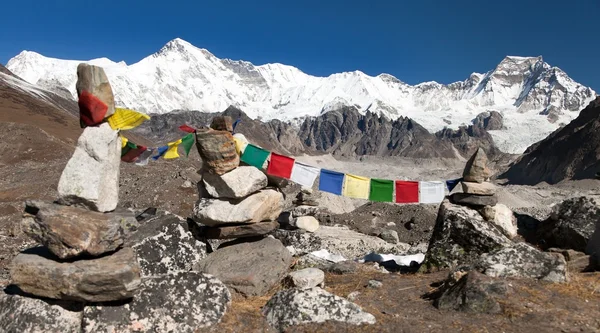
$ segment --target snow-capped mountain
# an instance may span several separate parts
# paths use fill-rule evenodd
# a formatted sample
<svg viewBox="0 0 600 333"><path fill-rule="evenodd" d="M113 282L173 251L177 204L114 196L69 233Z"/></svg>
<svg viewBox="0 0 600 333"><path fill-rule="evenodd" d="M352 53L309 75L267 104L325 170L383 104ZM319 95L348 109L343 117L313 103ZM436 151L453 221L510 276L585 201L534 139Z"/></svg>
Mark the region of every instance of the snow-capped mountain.
<svg viewBox="0 0 600 333"><path fill-rule="evenodd" d="M434 82L427 82L411 86L388 74L383 74L373 77L358 71L333 74L327 77L317 77L306 74L294 67L276 63L257 66L248 62L217 58L207 50L198 48L181 39L173 39L157 52L132 65L103 58L86 61L53 59L25 50L9 61L6 67L29 82L54 91L57 84L67 89L75 99L76 67L81 61L104 67L113 87L118 105L150 113L163 113L178 109L214 112L223 110L232 105L244 110L251 118L291 120L302 116L313 116L345 106L356 106L362 114L369 110L393 119L404 116L414 119L432 133L446 127L455 128L463 124L470 124L479 113L486 111L497 111L503 114L505 129L490 131L499 147L505 152L520 153L531 144L544 138L562 124L570 122L597 95L593 90L574 81L563 71L544 62L542 57L505 57L495 69L483 74L473 73L466 80L445 85Z"/></svg>

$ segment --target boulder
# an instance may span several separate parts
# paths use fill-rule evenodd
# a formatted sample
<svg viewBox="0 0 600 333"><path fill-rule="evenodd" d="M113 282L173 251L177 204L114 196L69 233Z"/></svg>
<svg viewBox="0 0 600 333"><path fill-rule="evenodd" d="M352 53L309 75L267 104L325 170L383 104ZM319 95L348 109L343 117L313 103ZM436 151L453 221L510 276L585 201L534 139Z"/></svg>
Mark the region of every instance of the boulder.
<svg viewBox="0 0 600 333"><path fill-rule="evenodd" d="M450 201L455 204L466 206L480 207L487 206L494 206L497 204L498 200L497 196L493 195L484 195L486 196L470 194L462 193L454 193L449 196Z"/></svg>
<svg viewBox="0 0 600 333"><path fill-rule="evenodd" d="M359 264L357 262L350 260L345 260L347 261L343 261L335 263L329 266L327 270L328 272L339 275L347 274L351 274L357 272L359 268Z"/></svg>
<svg viewBox="0 0 600 333"><path fill-rule="evenodd" d="M300 229L310 232L314 232L318 230L319 228L319 221L315 218L312 216L302 216L295 219L295 226Z"/></svg>
<svg viewBox="0 0 600 333"><path fill-rule="evenodd" d="M140 274L140 268L137 262L134 251L130 248L124 248L111 255L92 259L83 259L71 262L61 262L44 248L32 248L17 255L12 262L10 272L13 284L25 292L38 296L56 299L90 302L100 302L121 300L131 298L141 283Z"/></svg>
<svg viewBox="0 0 600 333"><path fill-rule="evenodd" d="M459 264L467 264L475 262L483 254L510 246L514 243L492 224L484 220L478 212L467 207L452 204L448 200L444 200L440 206L436 223L425 259L421 267L421 271L433 271L453 267Z"/></svg>
<svg viewBox="0 0 600 333"><path fill-rule="evenodd" d="M477 210L486 221L493 221L495 218L496 211L494 207L496 206L485 206Z"/></svg>
<svg viewBox="0 0 600 333"><path fill-rule="evenodd" d="M461 277L457 282L453 281L447 281L441 291L441 295L434 301L434 305L441 310L453 310L470 313L486 313L491 314L502 313L502 308L496 299L507 294L509 288L505 280L497 280L474 271L470 271Z"/></svg>
<svg viewBox="0 0 600 333"><path fill-rule="evenodd" d="M278 229L273 232L273 236L281 241L285 246L293 248L296 255L301 255L324 249L330 253L336 255L340 255L348 259L361 258L372 252L381 253L385 253L404 254L411 246L405 243L391 244L377 237L365 235L351 230L346 227L342 227L320 226L318 230L313 233L309 233L302 230L288 230Z"/></svg>
<svg viewBox="0 0 600 333"><path fill-rule="evenodd" d="M323 287L324 281L325 276L323 271L317 268L306 268L300 270L294 271L288 274L288 278L293 286L299 288L311 288L319 286Z"/></svg>
<svg viewBox="0 0 600 333"><path fill-rule="evenodd" d="M557 248L551 248L547 251L562 254L567 262L567 267L569 272L586 272L593 269L593 265L591 261L591 256L585 254L585 253L569 249L566 250Z"/></svg>
<svg viewBox="0 0 600 333"><path fill-rule="evenodd" d="M79 97L84 91L86 91L96 97L107 106L107 111L104 116L105 118L113 114L115 110L115 105L113 92L108 79L102 67L91 65L84 63L80 63L77 68L77 75L76 90Z"/></svg>
<svg viewBox="0 0 600 333"><path fill-rule="evenodd" d="M126 241L126 245L131 247L136 253L141 270L142 277L176 273L181 272L190 271L196 263L207 256L207 245L195 238L191 231L187 222L182 218L178 216L161 212L160 214L148 220Z"/></svg>
<svg viewBox="0 0 600 333"><path fill-rule="evenodd" d="M317 287L308 289L288 289L280 291L271 298L263 308L262 312L265 316L268 323L273 327L279 331L284 331L287 327L308 323L322 323L328 321L335 321L353 325L370 324L374 324L376 320L374 316L362 310L361 307L342 298L332 294L320 288Z"/></svg>
<svg viewBox="0 0 600 333"><path fill-rule="evenodd" d="M82 255L98 256L104 253L114 251L122 246L124 237L124 227L129 219L132 224L135 219L132 215L125 216L115 213L100 213L79 208L38 201L27 201L25 210L28 214L22 219L22 230L33 239L47 247L53 254L62 259L70 258Z"/></svg>
<svg viewBox="0 0 600 333"><path fill-rule="evenodd" d="M202 235L207 238L212 239L229 239L258 236L267 234L279 227L279 223L276 221L268 221L266 222L261 222L249 224L217 227L206 227L202 229Z"/></svg>
<svg viewBox="0 0 600 333"><path fill-rule="evenodd" d="M523 243L515 243L517 244L488 253L482 255L479 261L475 263L475 267L480 271L486 275L494 277L517 277L532 278L559 283L568 281L567 272L567 264L564 258L561 254L555 253L542 252L527 244Z"/></svg>
<svg viewBox="0 0 600 333"><path fill-rule="evenodd" d="M282 210L283 202L283 196L280 192L270 189L262 190L243 199L208 199L204 198L200 199L194 208L194 220L204 225L211 226L216 226L232 224L253 223L264 221L272 221L276 220Z"/></svg>
<svg viewBox="0 0 600 333"><path fill-rule="evenodd" d="M179 273L145 278L140 289L131 302L124 305L108 304L104 305L86 306L83 316L83 331L107 333L112 332L126 333L135 332L166 332L193 333L199 328L212 326L219 323L231 302L231 296L226 286L217 279L211 276L194 272L181 272Z"/></svg>
<svg viewBox="0 0 600 333"><path fill-rule="evenodd" d="M236 146L231 133L227 131L218 131L211 129L198 129L196 132L196 146L199 154L203 162L203 170L209 173L213 173L219 175L225 174L225 173L238 167L240 162L238 153L236 151Z"/></svg>
<svg viewBox="0 0 600 333"><path fill-rule="evenodd" d="M48 332L77 333L81 332L82 310L81 306L77 307L71 304L58 301L45 300L17 295L12 295L6 294L0 291L0 332L9 332L13 333L30 332Z"/></svg>
<svg viewBox="0 0 600 333"><path fill-rule="evenodd" d="M596 224L595 230L587 245L586 249L586 253L590 256L590 264L591 268L600 271L600 219Z"/></svg>
<svg viewBox="0 0 600 333"><path fill-rule="evenodd" d="M398 233L394 230L383 229L379 236L379 237L387 242L392 244L396 244L399 243L399 238Z"/></svg>
<svg viewBox="0 0 600 333"><path fill-rule="evenodd" d="M493 207L494 213L494 218L492 221L506 236L512 239L518 235L517 220L513 213L511 209L505 205L501 204L498 204Z"/></svg>
<svg viewBox="0 0 600 333"><path fill-rule="evenodd" d="M496 194L496 188L492 183L486 182L481 183L464 181L460 184L462 184L463 193L469 194L482 195L492 195Z"/></svg>
<svg viewBox="0 0 600 333"><path fill-rule="evenodd" d="M115 209L118 202L119 178L121 147L121 141L117 131L113 130L107 122L98 126L85 128L79 138L73 155L66 165L60 178L58 186L59 203L66 205L74 205L101 212L107 212Z"/></svg>
<svg viewBox="0 0 600 333"><path fill-rule="evenodd" d="M252 166L240 166L222 175L207 173L203 173L203 181L206 190L213 198L243 198L264 188L267 186L267 178L263 172Z"/></svg>
<svg viewBox="0 0 600 333"><path fill-rule="evenodd" d="M463 180L467 182L474 182L481 183L487 180L492 175L490 171L487 166L488 160L487 156L484 150L480 147L471 157L468 161L463 172Z"/></svg>
<svg viewBox="0 0 600 333"><path fill-rule="evenodd" d="M594 232L596 224L600 219L600 203L597 199L589 197L579 197L568 199L555 206L549 218L540 224L537 230L537 238L546 247L558 247L566 249L571 249L584 252Z"/></svg>
<svg viewBox="0 0 600 333"><path fill-rule="evenodd" d="M215 276L233 290L245 296L262 296L281 281L286 274L292 262L292 256L286 248L276 239L267 237L258 241L241 243L227 246L222 246L217 250L198 263L195 270Z"/></svg>

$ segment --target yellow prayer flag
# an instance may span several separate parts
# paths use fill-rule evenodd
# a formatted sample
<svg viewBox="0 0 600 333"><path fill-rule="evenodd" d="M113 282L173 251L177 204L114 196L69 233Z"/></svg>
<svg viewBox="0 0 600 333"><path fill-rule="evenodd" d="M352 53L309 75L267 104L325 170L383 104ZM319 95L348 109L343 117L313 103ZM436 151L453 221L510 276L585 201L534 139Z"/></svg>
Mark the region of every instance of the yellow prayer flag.
<svg viewBox="0 0 600 333"><path fill-rule="evenodd" d="M234 140L237 154L241 156L245 149L248 144L248 142L246 142L239 138L234 136L233 138Z"/></svg>
<svg viewBox="0 0 600 333"><path fill-rule="evenodd" d="M128 139L122 136L120 136L122 143L122 149L125 148L126 144L127 146Z"/></svg>
<svg viewBox="0 0 600 333"><path fill-rule="evenodd" d="M174 142L171 142L167 144L168 146L169 147L164 156L164 159L172 159L180 157L179 153L178 155L178 150L179 144L183 143L182 142L182 139L180 139Z"/></svg>
<svg viewBox="0 0 600 333"><path fill-rule="evenodd" d="M150 116L128 109L116 108L114 114L108 117L107 120L109 124L113 130L128 130L134 128L138 126L143 122L150 119Z"/></svg>
<svg viewBox="0 0 600 333"><path fill-rule="evenodd" d="M370 182L370 178L364 177L348 174L345 175L343 196L362 199L369 199Z"/></svg>

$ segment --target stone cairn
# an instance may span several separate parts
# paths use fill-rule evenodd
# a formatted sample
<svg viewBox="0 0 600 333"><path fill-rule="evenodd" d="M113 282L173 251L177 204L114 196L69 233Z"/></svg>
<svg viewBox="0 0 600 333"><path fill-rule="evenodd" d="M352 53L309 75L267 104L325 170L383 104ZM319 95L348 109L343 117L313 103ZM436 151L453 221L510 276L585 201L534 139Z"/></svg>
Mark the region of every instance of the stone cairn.
<svg viewBox="0 0 600 333"><path fill-rule="evenodd" d="M228 239L250 237L264 235L280 227L277 219L282 210L284 199L282 193L275 189L267 187L268 181L266 174L254 166L240 166L240 160L235 148L235 144L232 134L232 122L231 117L225 116L214 117L209 128L198 129L196 133L196 145L203 162L203 166L201 170L202 180L199 185L200 198L194 208L193 219L201 228L201 235L208 239Z"/></svg>
<svg viewBox="0 0 600 333"><path fill-rule="evenodd" d="M118 132L104 122L99 125L86 127L77 142L75 151L62 173L58 186L59 199L55 202L27 201L21 227L25 233L43 246L26 250L16 256L12 263L10 272L13 285L32 295L54 299L84 302L104 302L131 299L141 283L140 268L135 252L124 245L125 236L136 228L137 222L132 213L115 211L118 201L121 142ZM81 63L77 69L78 80L76 85L77 93L95 96L99 100L94 107L107 107L106 117L114 113L114 99L112 89L102 68ZM80 104L80 109L89 106Z"/></svg>

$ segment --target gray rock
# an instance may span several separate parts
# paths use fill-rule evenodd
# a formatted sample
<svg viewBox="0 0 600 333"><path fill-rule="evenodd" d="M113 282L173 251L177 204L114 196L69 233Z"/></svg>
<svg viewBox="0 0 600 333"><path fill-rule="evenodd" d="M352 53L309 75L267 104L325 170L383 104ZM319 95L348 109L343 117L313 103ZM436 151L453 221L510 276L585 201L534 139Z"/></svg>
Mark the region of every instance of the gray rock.
<svg viewBox="0 0 600 333"><path fill-rule="evenodd" d="M436 223L424 261L420 269L422 271L433 271L453 267L459 264L469 264L478 260L480 255L512 245L514 243L492 224L484 220L478 212L467 207L451 204L448 200L444 200L440 206Z"/></svg>
<svg viewBox="0 0 600 333"><path fill-rule="evenodd" d="M108 79L102 67L91 65L84 63L80 63L77 68L77 75L78 79L76 83L76 90L79 97L83 91L87 91L99 99L107 105L108 109L104 117L107 117L113 114L115 110L114 95Z"/></svg>
<svg viewBox="0 0 600 333"><path fill-rule="evenodd" d="M207 227L203 229L202 235L209 239L229 239L249 237L264 235L278 228L280 224L276 221L268 221L266 222L261 222L249 224L231 226L213 227Z"/></svg>
<svg viewBox="0 0 600 333"><path fill-rule="evenodd" d="M367 286L367 287L372 288L373 288L377 289L382 287L383 285L384 284L380 281L374 280L369 280Z"/></svg>
<svg viewBox="0 0 600 333"><path fill-rule="evenodd" d="M298 228L312 233L318 230L319 228L319 221L315 218L312 216L302 216L297 218L296 217L294 225Z"/></svg>
<svg viewBox="0 0 600 333"><path fill-rule="evenodd" d="M46 332L77 333L81 332L82 311L82 306L78 307L74 305L58 301L49 301L17 295L10 295L0 292L0 332L14 333L29 332L41 333Z"/></svg>
<svg viewBox="0 0 600 333"><path fill-rule="evenodd" d="M219 323L231 302L231 296L226 286L217 279L211 276L194 272L182 272L172 275L164 275L146 278L143 281L141 289L135 296L131 302L124 305L109 305L87 306L84 311L83 322L83 332L90 332L109 333L116 332L122 333L137 332L167 332L190 333L195 332L199 328L212 326Z"/></svg>
<svg viewBox="0 0 600 333"><path fill-rule="evenodd" d="M25 292L38 296L56 299L90 302L101 302L121 300L131 298L141 283L140 274L140 268L137 262L134 251L130 248L124 248L111 255L93 259L83 259L70 262L61 262L44 248L34 248L21 253L16 256L12 263L10 272L13 284Z"/></svg>
<svg viewBox="0 0 600 333"><path fill-rule="evenodd" d="M502 280L497 280L481 274L475 271L470 271L464 275L456 282L448 283L442 288L442 292L439 298L434 301L434 305L441 310L455 310L470 313L485 313L494 314L499 313L503 310L497 300L498 298L507 294L508 288L507 283Z"/></svg>
<svg viewBox="0 0 600 333"><path fill-rule="evenodd" d="M286 248L278 240L268 237L258 241L248 242L226 246L222 246L197 264L196 270L215 276L229 287L237 292L246 296L262 296L282 280L285 276L292 261L292 256Z"/></svg>
<svg viewBox="0 0 600 333"><path fill-rule="evenodd" d="M332 265L326 270L331 273L340 275L347 274L351 274L357 272L359 267L359 264L354 261L348 260L332 264Z"/></svg>
<svg viewBox="0 0 600 333"><path fill-rule="evenodd" d="M400 242L398 234L395 230L390 230L384 229L379 236L379 237L387 242L392 244L396 244Z"/></svg>
<svg viewBox="0 0 600 333"><path fill-rule="evenodd" d="M267 186L267 178L265 174L254 166L240 166L222 175L213 174L206 172L203 175L203 182L208 193L215 198L243 198L264 188Z"/></svg>
<svg viewBox="0 0 600 333"><path fill-rule="evenodd" d="M350 301L354 301L359 297L361 293L357 291L354 291L347 295L349 296L345 297Z"/></svg>
<svg viewBox="0 0 600 333"><path fill-rule="evenodd" d="M301 288L311 288L319 286L323 287L324 281L325 276L323 271L317 268L307 268L299 270L288 273L288 277L294 287Z"/></svg>
<svg viewBox="0 0 600 333"><path fill-rule="evenodd" d="M493 195L497 192L495 187L492 183L486 182L481 183L464 181L461 182L463 193L469 194L482 195Z"/></svg>
<svg viewBox="0 0 600 333"><path fill-rule="evenodd" d="M496 211L494 208L496 206L485 206L477 210L486 221L493 221L495 217Z"/></svg>
<svg viewBox="0 0 600 333"><path fill-rule="evenodd" d="M487 168L488 159L486 154L484 150L480 147L471 157L468 161L463 172L463 177L464 181L469 182L474 182L481 183L487 180L491 175L491 171Z"/></svg>
<svg viewBox="0 0 600 333"><path fill-rule="evenodd" d="M300 256L297 260L294 266L296 268L316 268L324 270L328 270L331 265L332 267L332 262L322 258L320 258L311 254L306 254Z"/></svg>
<svg viewBox="0 0 600 333"><path fill-rule="evenodd" d="M142 277L160 275L192 270L194 265L207 256L207 247L205 243L195 239L186 221L176 215L168 214L159 214L159 215L145 222L125 243L136 252L140 267Z"/></svg>
<svg viewBox="0 0 600 333"><path fill-rule="evenodd" d="M325 209L317 206L305 205L301 205L291 209L291 212L294 217L307 216L316 216L323 213L330 213Z"/></svg>
<svg viewBox="0 0 600 333"><path fill-rule="evenodd" d="M263 308L262 312L266 317L267 322L273 327L279 331L283 331L288 327L306 323L322 323L328 321L336 321L354 325L369 324L374 324L376 320L374 316L364 311L357 305L335 295L329 293L319 288L312 288L308 289L288 289L279 292L272 297Z"/></svg>
<svg viewBox="0 0 600 333"><path fill-rule="evenodd" d="M124 216L114 213L100 213L79 208L38 201L27 201L25 211L32 213L26 215L22 221L22 230L33 239L47 247L52 253L62 259L70 258L82 255L98 256L104 253L114 251L122 246L124 237L124 228L127 219L136 220L131 216Z"/></svg>
<svg viewBox="0 0 600 333"><path fill-rule="evenodd" d="M194 208L194 220L199 223L209 226L216 226L232 224L254 223L264 221L275 221L282 211L283 197L281 193L271 189L262 190L243 199L200 199Z"/></svg>
<svg viewBox="0 0 600 333"><path fill-rule="evenodd" d="M82 206L95 211L106 212L114 210L118 202L119 178L121 147L121 141L117 131L111 129L109 123L104 123L96 127L86 127L78 140L74 153L67 163L60 178L58 186L59 204Z"/></svg>
<svg viewBox="0 0 600 333"><path fill-rule="evenodd" d="M483 254L480 259L474 266L486 275L494 277L519 277L532 278L559 283L568 281L566 261L561 254L542 252L524 243L517 243L513 245L487 254Z"/></svg>
<svg viewBox="0 0 600 333"><path fill-rule="evenodd" d="M493 195L487 195L485 196L469 194L461 193L452 193L449 198L452 203L461 205L478 207L489 206L494 206L497 204L498 200L497 196Z"/></svg>

